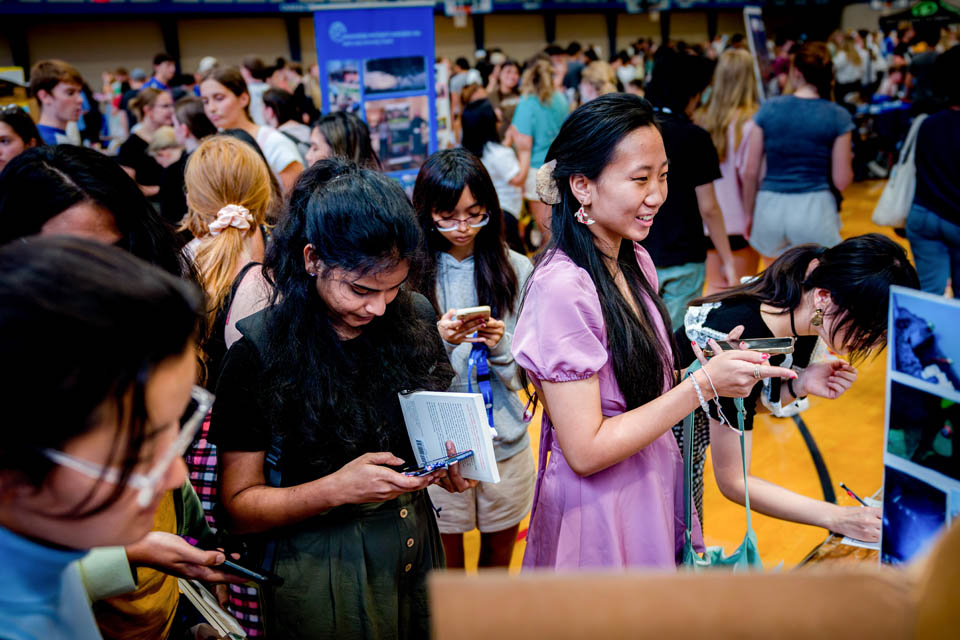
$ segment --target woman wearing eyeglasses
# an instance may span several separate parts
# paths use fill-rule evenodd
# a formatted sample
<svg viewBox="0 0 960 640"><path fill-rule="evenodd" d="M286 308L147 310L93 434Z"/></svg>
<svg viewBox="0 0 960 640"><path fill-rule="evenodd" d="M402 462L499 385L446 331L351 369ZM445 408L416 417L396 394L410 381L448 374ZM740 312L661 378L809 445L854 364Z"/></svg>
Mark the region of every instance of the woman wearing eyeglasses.
<svg viewBox="0 0 960 640"><path fill-rule="evenodd" d="M4 637L100 639L76 561L96 546L133 544L149 532L162 497L185 481L185 465L179 455L180 419L190 403L196 368L194 341L201 312L200 293L189 284L114 248L75 238L37 236L0 248L0 359L9 372L1 392L7 427L0 447L0 628Z"/></svg>
<svg viewBox="0 0 960 640"><path fill-rule="evenodd" d="M522 388L511 349L518 295L533 268L528 258L506 248L503 217L493 182L480 160L464 148L436 152L421 168L414 190L414 205L427 243L427 267L419 287L443 316L437 326L457 376L450 390L460 392L479 390L493 405L491 416L497 435L493 441L501 479L499 484L482 483L467 492L456 494L430 489L431 499L441 508L438 519L449 568L464 567L463 534L476 528L481 531L480 567L509 566L520 522L531 509L535 475L523 405L516 392ZM458 321L455 310L480 305L491 306L490 318Z"/></svg>

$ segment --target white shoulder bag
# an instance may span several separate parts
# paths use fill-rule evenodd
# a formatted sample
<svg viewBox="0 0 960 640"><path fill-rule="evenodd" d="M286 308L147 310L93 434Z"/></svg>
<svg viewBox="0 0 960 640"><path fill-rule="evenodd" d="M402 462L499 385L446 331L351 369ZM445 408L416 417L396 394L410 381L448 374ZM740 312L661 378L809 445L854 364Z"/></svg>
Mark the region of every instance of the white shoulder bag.
<svg viewBox="0 0 960 640"><path fill-rule="evenodd" d="M872 216L872 221L879 226L889 226L897 228L901 228L905 226L908 214L913 202L916 186L916 173L915 156L916 140L920 126L928 115L920 114L914 119L901 150L899 159L892 169L889 179L877 203Z"/></svg>

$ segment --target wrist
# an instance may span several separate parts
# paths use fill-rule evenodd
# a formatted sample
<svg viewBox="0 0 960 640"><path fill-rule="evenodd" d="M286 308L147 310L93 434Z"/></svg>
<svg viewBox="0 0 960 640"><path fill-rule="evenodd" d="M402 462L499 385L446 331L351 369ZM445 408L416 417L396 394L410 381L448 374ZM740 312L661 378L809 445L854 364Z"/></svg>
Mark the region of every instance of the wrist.
<svg viewBox="0 0 960 640"><path fill-rule="evenodd" d="M795 400L806 398L808 394L806 390L805 381L805 377L801 371L796 380L787 380L787 388Z"/></svg>

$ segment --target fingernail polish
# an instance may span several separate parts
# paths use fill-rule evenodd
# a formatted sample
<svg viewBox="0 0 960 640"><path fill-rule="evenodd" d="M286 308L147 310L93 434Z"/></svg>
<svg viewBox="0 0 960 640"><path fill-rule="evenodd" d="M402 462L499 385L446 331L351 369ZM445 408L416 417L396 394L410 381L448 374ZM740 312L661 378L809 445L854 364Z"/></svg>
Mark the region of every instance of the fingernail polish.
<svg viewBox="0 0 960 640"><path fill-rule="evenodd" d="M745 342L740 342L739 344L740 348L743 348L747 347L747 343Z"/></svg>
<svg viewBox="0 0 960 640"><path fill-rule="evenodd" d="M761 358L765 360L769 358L770 356L769 354L765 353L764 352L761 356Z"/></svg>
<svg viewBox="0 0 960 640"><path fill-rule="evenodd" d="M695 341L691 341L691 346L697 346L697 342Z"/></svg>

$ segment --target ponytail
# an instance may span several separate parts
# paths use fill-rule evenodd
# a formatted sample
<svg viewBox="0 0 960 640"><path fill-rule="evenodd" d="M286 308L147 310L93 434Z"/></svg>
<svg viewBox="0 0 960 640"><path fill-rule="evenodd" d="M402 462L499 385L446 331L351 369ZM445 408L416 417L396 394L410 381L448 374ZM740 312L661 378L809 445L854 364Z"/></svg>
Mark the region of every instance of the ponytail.
<svg viewBox="0 0 960 640"><path fill-rule="evenodd" d="M271 204L272 195L269 171L260 157L250 146L230 136L216 135L205 139L190 156L185 172L188 212L179 229L188 230L201 241L194 258L207 296L207 316L209 329L228 296L236 273L243 266L240 262L244 255L246 239L266 223L266 213ZM230 205L238 207L235 214L247 222L225 226L215 225L222 211Z"/></svg>

